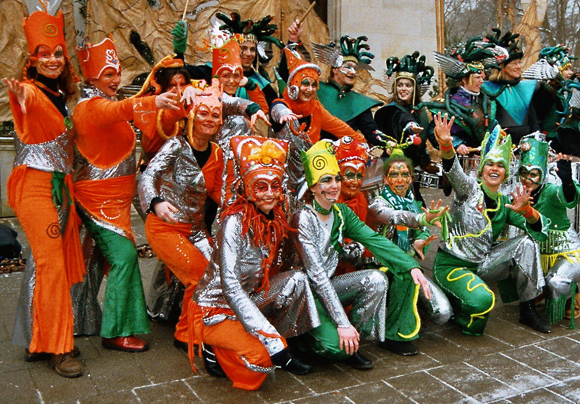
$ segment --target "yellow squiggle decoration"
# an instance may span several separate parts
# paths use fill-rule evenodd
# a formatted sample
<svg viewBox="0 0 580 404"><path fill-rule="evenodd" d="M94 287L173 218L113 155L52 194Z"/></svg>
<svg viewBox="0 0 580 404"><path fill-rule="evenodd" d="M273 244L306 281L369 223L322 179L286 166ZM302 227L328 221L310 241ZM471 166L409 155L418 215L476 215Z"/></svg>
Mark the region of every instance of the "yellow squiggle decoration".
<svg viewBox="0 0 580 404"><path fill-rule="evenodd" d="M563 252L555 254L541 254L541 264L545 276L555 263L559 257L563 257L567 259L571 263L580 263L580 250L575 250L571 251Z"/></svg>
<svg viewBox="0 0 580 404"><path fill-rule="evenodd" d="M490 293L492 297L492 303L488 310L483 311L485 312L470 314L471 320L467 326L467 328L471 326L475 318L479 318L483 319L483 316L491 311L495 305L495 295L484 282L480 283L474 286L470 286L472 282L476 280L475 274L470 272L469 273L465 273L456 278L452 278L452 274L457 271L465 269L463 268L455 268L446 277L447 281L452 282L457 281L467 276L472 278L467 284L466 289L471 292L479 287L482 287Z"/></svg>
<svg viewBox="0 0 580 404"><path fill-rule="evenodd" d="M412 338L417 335L420 329L421 325L421 320L418 311L417 307L417 303L419 295L419 290L420 286L421 285L417 284L415 286L415 290L413 300L413 314L414 314L417 326L413 332L407 335L404 335L400 333L398 333L399 336L403 338L408 339Z"/></svg>
<svg viewBox="0 0 580 404"><path fill-rule="evenodd" d="M484 216L487 220L487 225L480 233L476 234L469 233L464 235L450 236L447 244L448 248L452 249L452 245L456 239L471 237L477 238L481 237L484 233L492 227L492 222L488 215L488 212L498 212L500 205L500 193L496 200L496 205L497 205L495 209L486 209L482 212Z"/></svg>

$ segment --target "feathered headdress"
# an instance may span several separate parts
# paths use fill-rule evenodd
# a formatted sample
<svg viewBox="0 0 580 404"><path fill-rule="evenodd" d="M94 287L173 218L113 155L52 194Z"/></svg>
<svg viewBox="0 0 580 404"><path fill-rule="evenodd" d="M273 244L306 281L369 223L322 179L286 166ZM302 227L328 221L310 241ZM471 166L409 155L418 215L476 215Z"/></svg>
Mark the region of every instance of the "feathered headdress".
<svg viewBox="0 0 580 404"><path fill-rule="evenodd" d="M356 39L345 35L340 38L340 47L337 47L335 41L327 45L314 43L312 44L314 53L317 59L323 63L335 68L340 67L347 61L352 61L357 64L357 68L367 70L374 70L370 64L375 55L367 51L371 49L368 44L361 42L369 40L366 36L360 36Z"/></svg>
<svg viewBox="0 0 580 404"><path fill-rule="evenodd" d="M520 47L519 43L516 39L521 35L512 33L511 31L507 31L502 37L500 28L492 28L493 34L486 35L485 39L490 43L494 44L507 50L509 57L501 62L505 65L509 63L514 60L521 59L523 58L524 52Z"/></svg>

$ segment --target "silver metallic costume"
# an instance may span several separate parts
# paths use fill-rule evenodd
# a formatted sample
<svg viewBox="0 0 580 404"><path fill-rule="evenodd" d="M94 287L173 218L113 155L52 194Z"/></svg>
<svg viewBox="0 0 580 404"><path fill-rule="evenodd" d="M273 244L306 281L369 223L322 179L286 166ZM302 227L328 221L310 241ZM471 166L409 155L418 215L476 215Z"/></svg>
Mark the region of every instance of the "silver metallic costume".
<svg viewBox="0 0 580 404"><path fill-rule="evenodd" d="M404 226L410 228L420 228L419 219L420 214L404 210L396 209L383 197L377 196L373 200L368 209L367 218L367 223L370 228L390 239L392 239L398 225ZM429 321L436 324L443 324L447 322L452 315L452 309L448 299L443 292L431 279L426 277L432 296L431 300L426 298L421 288L419 294L418 307L422 315Z"/></svg>
<svg viewBox="0 0 580 404"><path fill-rule="evenodd" d="M361 270L338 276L334 275L339 259L339 254L332 244L315 212L308 204L294 214L292 221L292 227L300 229L295 236L297 250L305 266L309 278L319 300L337 327L348 327L352 324L360 333L362 338L384 342L385 336L386 301L388 282L387 278L378 270ZM349 318L344 311L343 303L347 305L352 304Z"/></svg>
<svg viewBox="0 0 580 404"><path fill-rule="evenodd" d="M285 337L293 337L304 333L320 324L314 300L306 275L302 272L294 270L281 273L269 279L269 290L256 291L262 284L265 272L262 266L263 259L270 251L252 245L252 237L251 230L242 238L242 212L226 218L221 224L217 236L217 245L205 274L199 283L193 299L200 307L223 308L231 308L237 320L241 322L245 330L261 340L272 355L280 351L276 344L269 344L268 340L276 340L265 335L279 334ZM203 318L204 325L209 326L219 323L229 317L224 314Z"/></svg>

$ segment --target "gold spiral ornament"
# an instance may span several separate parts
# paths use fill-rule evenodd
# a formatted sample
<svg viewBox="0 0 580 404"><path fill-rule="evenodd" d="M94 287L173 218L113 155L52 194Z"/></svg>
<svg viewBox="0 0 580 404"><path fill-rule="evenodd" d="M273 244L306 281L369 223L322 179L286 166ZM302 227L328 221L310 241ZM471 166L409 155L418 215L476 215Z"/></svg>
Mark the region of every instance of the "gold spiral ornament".
<svg viewBox="0 0 580 404"><path fill-rule="evenodd" d="M42 26L41 31L46 37L56 37L59 33L58 28L55 24L51 23L47 23Z"/></svg>
<svg viewBox="0 0 580 404"><path fill-rule="evenodd" d="M312 163L312 166L317 170L321 170L325 168L327 164L327 161L325 157L323 156L317 156L313 159Z"/></svg>

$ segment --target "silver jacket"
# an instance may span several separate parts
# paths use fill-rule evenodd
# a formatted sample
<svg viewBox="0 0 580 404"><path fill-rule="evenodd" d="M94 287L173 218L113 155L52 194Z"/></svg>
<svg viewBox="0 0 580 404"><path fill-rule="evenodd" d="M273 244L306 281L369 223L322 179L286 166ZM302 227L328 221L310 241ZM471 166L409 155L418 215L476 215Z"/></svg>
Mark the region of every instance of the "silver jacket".
<svg viewBox="0 0 580 404"><path fill-rule="evenodd" d="M192 148L184 136L175 136L168 139L148 165L142 176L138 185L138 190L141 208L144 212L148 210L153 199L158 196L176 207L178 211L173 213L176 220L182 223L191 223L193 239L208 237L204 220L207 191L205 181L202 170L195 157Z"/></svg>
<svg viewBox="0 0 580 404"><path fill-rule="evenodd" d="M409 228L420 228L419 220L420 214L402 210L394 209L387 200L380 196L376 196L368 207L367 220L367 225L375 231L381 234L384 232L385 237L391 239L396 231L396 226L399 225L405 226Z"/></svg>
<svg viewBox="0 0 580 404"><path fill-rule="evenodd" d="M200 281L192 299L201 307L230 308L248 333L255 335L262 334L277 334L287 337L299 335L306 332L320 324L314 300L305 275L299 271L290 271L279 274L270 279L269 291L254 292L261 286L265 272L262 266L262 260L269 251L253 246L251 242L251 230L242 238L242 212L226 218L221 224L216 237L217 245L204 275ZM203 319L205 326L214 325L228 318L225 314ZM275 308L274 313L265 313L259 308L268 302ZM266 315L270 316L274 325L267 319Z"/></svg>

